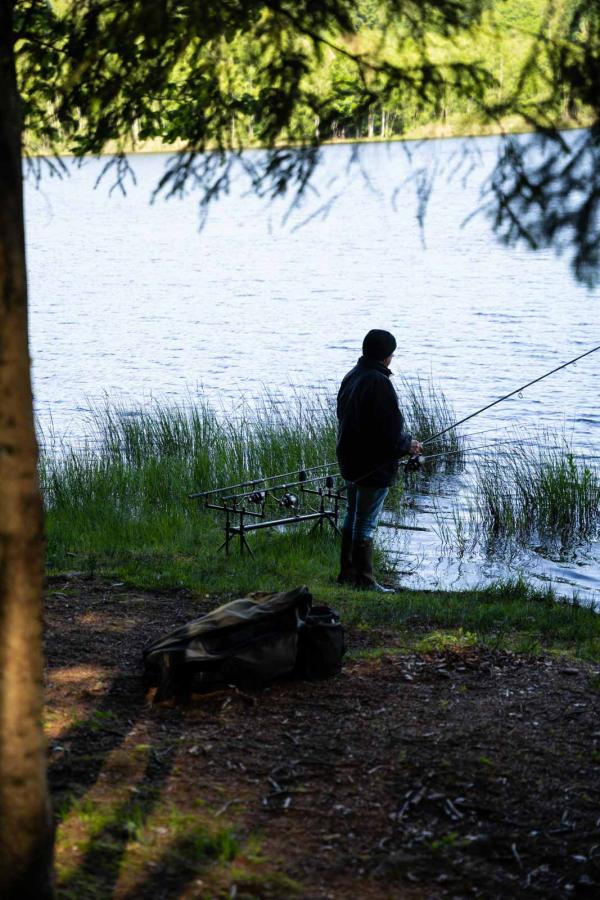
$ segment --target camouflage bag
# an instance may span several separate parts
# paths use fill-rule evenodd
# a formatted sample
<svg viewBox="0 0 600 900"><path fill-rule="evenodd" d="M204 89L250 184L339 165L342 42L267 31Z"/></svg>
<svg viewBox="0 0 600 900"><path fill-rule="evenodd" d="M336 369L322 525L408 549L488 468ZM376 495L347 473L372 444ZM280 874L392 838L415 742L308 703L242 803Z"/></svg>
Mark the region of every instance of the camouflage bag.
<svg viewBox="0 0 600 900"><path fill-rule="evenodd" d="M326 677L340 671L344 648L343 631L338 615L327 607L312 607L312 596L305 586L290 591L275 593L254 593L224 605L153 642L144 652L145 681L158 686L155 702L171 697L233 685L243 690L256 689L273 680L286 675L311 678Z"/></svg>

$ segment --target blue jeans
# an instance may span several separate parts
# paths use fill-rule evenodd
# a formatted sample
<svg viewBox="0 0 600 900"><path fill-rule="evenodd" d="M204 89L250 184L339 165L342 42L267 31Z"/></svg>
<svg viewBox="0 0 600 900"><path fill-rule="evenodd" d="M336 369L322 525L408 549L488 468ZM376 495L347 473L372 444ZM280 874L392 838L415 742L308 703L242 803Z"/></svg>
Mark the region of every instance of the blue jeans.
<svg viewBox="0 0 600 900"><path fill-rule="evenodd" d="M372 540L376 530L385 499L389 491L388 487L379 488L358 485L354 482L346 482L348 504L343 529L352 535L353 541Z"/></svg>

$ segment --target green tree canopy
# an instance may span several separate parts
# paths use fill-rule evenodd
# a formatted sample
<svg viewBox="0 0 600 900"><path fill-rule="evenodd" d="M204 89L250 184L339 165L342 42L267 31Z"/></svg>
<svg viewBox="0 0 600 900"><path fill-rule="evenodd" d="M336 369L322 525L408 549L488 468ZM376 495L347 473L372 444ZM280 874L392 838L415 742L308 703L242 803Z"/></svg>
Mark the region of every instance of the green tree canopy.
<svg viewBox="0 0 600 900"><path fill-rule="evenodd" d="M313 0L209 4L195 0L133 0L83 0L51 3L27 0L16 3L17 62L25 135L50 151L64 148L78 156L116 149L119 169L124 172L122 151L134 138L180 145L184 151L170 166L161 186L176 193L192 183L204 190L208 200L227 185L227 150L241 153L250 138L271 150L251 170L256 189L278 193L293 181L301 187L314 166L318 144L331 135L340 116L340 83L315 84L319 71L344 62L350 70L345 86L352 82L352 113L355 121L367 116L371 107L401 87L404 101L434 104L451 87L480 101L491 76L481 64L449 60L442 65L432 63L427 45L432 33L449 37L476 21L483 8L482 0L364 3L357 8L347 0ZM378 34L392 34L384 53L380 41L358 42L358 28L366 22L378 21ZM409 59L402 63L400 50L410 40Z"/></svg>

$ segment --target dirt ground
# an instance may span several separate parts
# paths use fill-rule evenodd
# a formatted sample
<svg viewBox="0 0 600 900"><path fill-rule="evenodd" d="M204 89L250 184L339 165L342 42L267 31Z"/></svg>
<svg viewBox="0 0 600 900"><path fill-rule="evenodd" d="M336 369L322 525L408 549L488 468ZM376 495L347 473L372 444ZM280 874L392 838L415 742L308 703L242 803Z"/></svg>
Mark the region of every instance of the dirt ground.
<svg viewBox="0 0 600 900"><path fill-rule="evenodd" d="M284 682L252 695L232 690L193 698L188 706L152 704L141 681L141 650L150 640L214 607L215 600L187 595L134 592L121 585L65 577L51 581L47 602L47 729L49 737L50 780L59 822L59 897L169 897L435 898L600 897L600 679L598 667L557 658L532 658L480 647L423 654L393 652L400 639L395 632L348 633L349 650L383 648L380 653L348 658L341 675L325 682ZM235 868L198 867L187 857L185 829L172 821L153 827L157 844L136 840L167 800L171 808L229 827L243 850ZM85 800L114 812L90 826L91 840L80 832ZM170 831L180 843L164 853ZM132 870L123 866L127 854L138 861ZM247 850L252 840L260 840L260 851Z"/></svg>

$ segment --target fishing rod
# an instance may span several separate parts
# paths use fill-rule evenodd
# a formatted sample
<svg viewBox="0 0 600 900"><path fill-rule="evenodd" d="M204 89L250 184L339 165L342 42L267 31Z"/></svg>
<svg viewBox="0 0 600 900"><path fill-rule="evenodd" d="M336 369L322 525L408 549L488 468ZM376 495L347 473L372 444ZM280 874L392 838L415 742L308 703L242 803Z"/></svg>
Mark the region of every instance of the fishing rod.
<svg viewBox="0 0 600 900"><path fill-rule="evenodd" d="M425 446L448 432L491 408L515 395L520 393L529 387L543 380L553 374L600 350L600 345L597 346L562 364L503 396L495 400L473 413L446 428L422 442Z"/></svg>
<svg viewBox="0 0 600 900"><path fill-rule="evenodd" d="M543 380L553 374L600 350L600 345L591 349L562 364L506 394L456 422L421 442L423 446L431 443L445 434L513 396L522 392L529 387ZM418 470L425 458L420 455L410 456L404 466L405 472L413 472ZM379 465L356 481L360 481L365 479L379 468Z"/></svg>
<svg viewBox="0 0 600 900"><path fill-rule="evenodd" d="M296 481L279 484L264 488L264 490L258 492L250 491L242 493L228 495L221 498L225 501L234 500L239 501L255 497L259 494L270 493L277 490L286 490L289 488L309 483L314 484L325 480L327 487L331 488L334 484L327 484L329 480L338 477L339 472L333 472L329 474L320 476L300 478ZM295 473L302 475L306 475L306 470Z"/></svg>
<svg viewBox="0 0 600 900"><path fill-rule="evenodd" d="M232 491L239 488L256 487L270 481L284 479L292 475L296 475L303 471L305 473L317 471L326 468L332 468L331 464L325 464L302 468L278 475L267 476L263 478L251 480L228 486L207 491L193 493L188 495L188 499L199 499L226 492ZM317 480L309 478L306 480Z"/></svg>

